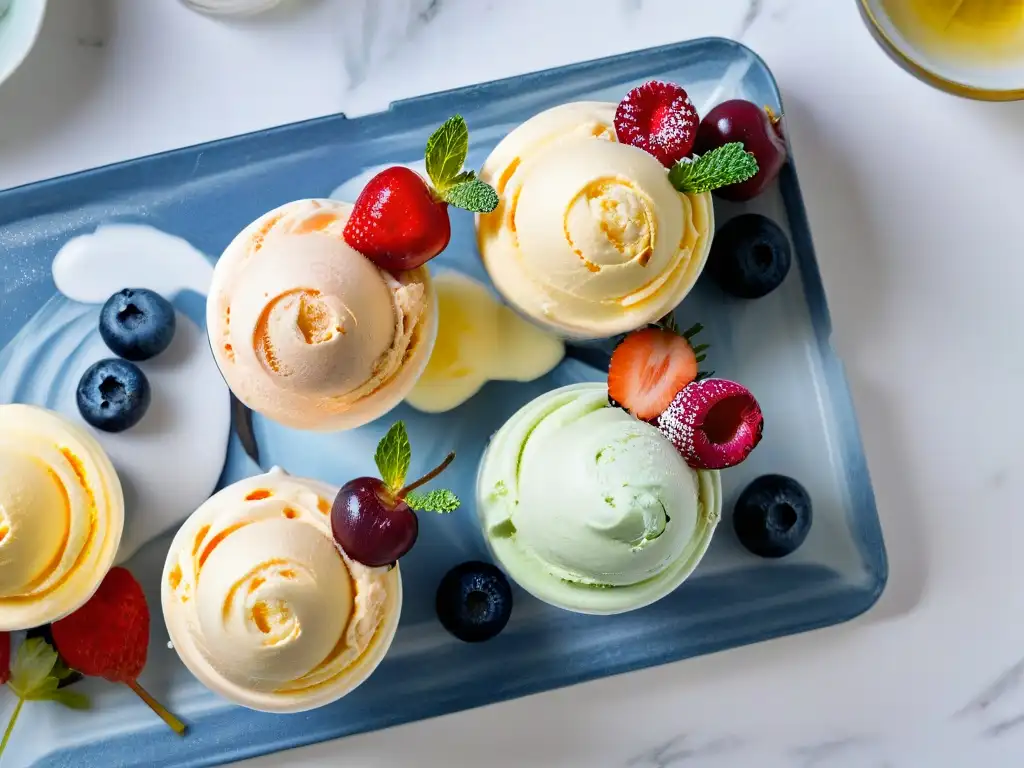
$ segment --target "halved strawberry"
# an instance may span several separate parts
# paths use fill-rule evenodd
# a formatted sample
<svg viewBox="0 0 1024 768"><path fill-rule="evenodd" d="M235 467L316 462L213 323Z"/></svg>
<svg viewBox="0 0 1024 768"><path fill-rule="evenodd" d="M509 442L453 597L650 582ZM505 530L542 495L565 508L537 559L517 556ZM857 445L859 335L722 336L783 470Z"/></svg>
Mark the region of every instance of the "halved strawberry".
<svg viewBox="0 0 1024 768"><path fill-rule="evenodd" d="M609 397L638 418L644 420L654 419L666 409L678 392L696 379L698 372L697 356L687 339L678 334L660 327L648 327L631 333L618 345L611 357L608 378Z"/></svg>
<svg viewBox="0 0 1024 768"><path fill-rule="evenodd" d="M616 109L614 124L619 142L639 147L655 157L666 167L672 167L675 162L690 155L696 141L700 118L685 90L676 84L652 80L628 92Z"/></svg>

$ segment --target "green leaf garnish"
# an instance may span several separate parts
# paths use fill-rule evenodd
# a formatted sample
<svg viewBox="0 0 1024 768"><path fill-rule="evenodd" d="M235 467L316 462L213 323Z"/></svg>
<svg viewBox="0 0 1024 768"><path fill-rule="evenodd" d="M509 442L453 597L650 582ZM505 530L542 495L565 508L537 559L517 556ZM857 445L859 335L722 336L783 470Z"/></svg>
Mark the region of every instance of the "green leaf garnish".
<svg viewBox="0 0 1024 768"><path fill-rule="evenodd" d="M759 167L754 155L746 151L742 143L733 142L708 152L694 160L686 158L676 162L669 171L669 180L678 191L689 194L705 193L722 187L748 180L758 172Z"/></svg>
<svg viewBox="0 0 1024 768"><path fill-rule="evenodd" d="M498 205L499 199L495 190L483 181L475 178L456 184L443 192L443 197L449 204L462 209L477 213L488 213L494 210Z"/></svg>
<svg viewBox="0 0 1024 768"><path fill-rule="evenodd" d="M680 330L678 323L674 315L674 313L670 312L661 319L658 323L661 327L670 332L679 335L683 335Z"/></svg>
<svg viewBox="0 0 1024 768"><path fill-rule="evenodd" d="M425 161L427 173L437 193L450 205L477 213L489 213L498 206L498 195L489 185L478 179L474 171L462 169L468 155L469 141L468 127L462 115L455 115L442 124L428 139L425 154Z"/></svg>
<svg viewBox="0 0 1024 768"><path fill-rule="evenodd" d="M703 330L703 326L699 323L695 323L694 325L690 326L687 330L682 332L681 335L689 341L697 334Z"/></svg>
<svg viewBox="0 0 1024 768"><path fill-rule="evenodd" d="M80 692L57 688L61 680L71 674L71 670L60 659L56 650L42 638L34 637L24 641L19 648L11 668L11 678L6 684L19 699L0 743L0 754L2 754L8 743L25 701L51 700L74 709L87 709L90 705L89 698Z"/></svg>
<svg viewBox="0 0 1024 768"><path fill-rule="evenodd" d="M468 127L463 117L457 114L448 119L428 138L425 155L427 173L438 192L443 193L452 185L454 180L461 172L468 153L469 141Z"/></svg>
<svg viewBox="0 0 1024 768"><path fill-rule="evenodd" d="M403 486L411 461L411 447L405 426L402 420L394 423L378 444L374 459L382 480L388 488L397 493Z"/></svg>
<svg viewBox="0 0 1024 768"><path fill-rule="evenodd" d="M423 493L414 491L405 496L406 503L414 510L445 514L453 512L460 507L461 502L455 493L447 489L437 489Z"/></svg>

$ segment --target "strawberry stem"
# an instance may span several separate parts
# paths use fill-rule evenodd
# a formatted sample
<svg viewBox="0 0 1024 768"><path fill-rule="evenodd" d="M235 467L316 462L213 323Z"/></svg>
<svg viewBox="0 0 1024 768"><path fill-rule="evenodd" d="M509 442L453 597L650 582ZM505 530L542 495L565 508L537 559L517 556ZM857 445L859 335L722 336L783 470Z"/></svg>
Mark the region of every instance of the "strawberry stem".
<svg viewBox="0 0 1024 768"><path fill-rule="evenodd" d="M409 493L434 479L439 475L451 464L455 457L455 451L449 453L443 461L439 465L422 477L411 484L407 485L398 492L397 499L403 499Z"/></svg>
<svg viewBox="0 0 1024 768"><path fill-rule="evenodd" d="M25 701L24 698L19 697L15 708L12 714L2 739L0 742L0 754L3 753L8 743L14 729L14 727L19 716Z"/></svg>
<svg viewBox="0 0 1024 768"><path fill-rule="evenodd" d="M136 681L133 680L125 682L166 724L180 736L184 736L186 731L186 725L183 723L155 699Z"/></svg>

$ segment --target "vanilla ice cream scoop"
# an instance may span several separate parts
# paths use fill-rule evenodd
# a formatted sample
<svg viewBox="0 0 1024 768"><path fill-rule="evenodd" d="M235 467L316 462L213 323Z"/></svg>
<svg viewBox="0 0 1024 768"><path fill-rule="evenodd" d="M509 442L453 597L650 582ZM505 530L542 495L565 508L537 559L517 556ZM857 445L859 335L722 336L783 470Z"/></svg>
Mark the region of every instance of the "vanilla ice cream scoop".
<svg viewBox="0 0 1024 768"><path fill-rule="evenodd" d="M364 681L381 661L396 632L402 599L399 569L371 569L352 560L335 545L330 526L330 508L337 489L315 481L292 477L277 467L266 474L239 481L215 494L188 519L173 540L165 565L162 586L163 613L175 648L188 668L209 688L241 705L268 712L296 712L315 708L340 698Z"/></svg>
<svg viewBox="0 0 1024 768"><path fill-rule="evenodd" d="M207 326L216 360L232 392L249 407L285 425L303 429L334 430L353 428L379 417L403 399L426 365L436 330L436 309L429 275L425 268L394 274L380 269L344 241L342 233L352 206L331 200L299 200L269 212L241 232L224 252L216 267L207 304Z"/></svg>
<svg viewBox="0 0 1024 768"><path fill-rule="evenodd" d="M707 260L714 228L711 194L682 194L673 187L661 162L641 149L616 142L614 126L615 104L600 102L578 102L559 106L534 116L505 137L487 159L479 175L499 193L500 203L495 211L477 218L478 247L489 275L502 295L527 316L570 339L608 338L660 319L679 304L695 283Z"/></svg>
<svg viewBox="0 0 1024 768"><path fill-rule="evenodd" d="M88 432L51 411L28 405L1 405L0 410L0 631L22 630L52 622L78 609L91 597L114 562L124 524L124 502L118 476L101 446Z"/></svg>

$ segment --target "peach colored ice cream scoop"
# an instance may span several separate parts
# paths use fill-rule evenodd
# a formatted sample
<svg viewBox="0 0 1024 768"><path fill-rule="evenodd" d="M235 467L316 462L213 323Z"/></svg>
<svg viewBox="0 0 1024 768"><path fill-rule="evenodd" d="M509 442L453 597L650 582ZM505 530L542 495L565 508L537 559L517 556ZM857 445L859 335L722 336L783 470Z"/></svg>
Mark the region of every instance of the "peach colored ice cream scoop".
<svg viewBox="0 0 1024 768"><path fill-rule="evenodd" d="M265 214L242 231L226 249L215 269L207 306L207 325L215 358L231 390L245 405L284 425L302 429L333 430L354 428L375 419L397 405L411 389L428 361L436 332L436 304L428 272L424 268L393 274L379 268L345 242L342 233L352 207L344 202L311 199L292 202Z"/></svg>

